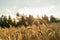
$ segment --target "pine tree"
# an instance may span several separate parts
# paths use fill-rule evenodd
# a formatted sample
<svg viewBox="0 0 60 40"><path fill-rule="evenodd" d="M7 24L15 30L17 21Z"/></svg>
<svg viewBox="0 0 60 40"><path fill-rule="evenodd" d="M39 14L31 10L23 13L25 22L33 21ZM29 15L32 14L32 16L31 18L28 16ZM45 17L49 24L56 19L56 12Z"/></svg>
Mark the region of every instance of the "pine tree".
<svg viewBox="0 0 60 40"><path fill-rule="evenodd" d="M34 17L31 15L29 15L28 20L28 24L31 26L34 20Z"/></svg>
<svg viewBox="0 0 60 40"><path fill-rule="evenodd" d="M16 21L14 17L13 22L13 26L16 26Z"/></svg>
<svg viewBox="0 0 60 40"><path fill-rule="evenodd" d="M56 18L52 15L51 14L50 21L51 22L56 22Z"/></svg>
<svg viewBox="0 0 60 40"><path fill-rule="evenodd" d="M8 22L11 26L12 24L12 19L10 15L8 18Z"/></svg>

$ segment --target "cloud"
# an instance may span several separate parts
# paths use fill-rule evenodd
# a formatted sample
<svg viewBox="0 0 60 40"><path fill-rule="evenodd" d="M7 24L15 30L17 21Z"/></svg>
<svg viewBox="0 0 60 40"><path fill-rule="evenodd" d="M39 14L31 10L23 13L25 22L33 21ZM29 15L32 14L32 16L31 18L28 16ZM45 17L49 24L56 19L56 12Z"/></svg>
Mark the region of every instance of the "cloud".
<svg viewBox="0 0 60 40"><path fill-rule="evenodd" d="M13 18L17 17L13 14L16 14L13 12L15 11L10 8L5 8L3 11L3 15L9 16L9 15ZM14 7L13 9L15 9Z"/></svg>
<svg viewBox="0 0 60 40"><path fill-rule="evenodd" d="M37 8L39 7L32 8L34 7L25 7L21 9L19 9L19 13L21 14L24 13L25 15L29 15L30 14L34 16L35 18L38 14L40 16L45 14L50 15L48 14L54 7L55 9L55 5L50 5L52 6L42 7Z"/></svg>
<svg viewBox="0 0 60 40"><path fill-rule="evenodd" d="M27 15L28 16L30 14L34 16L35 17L37 17L37 15L41 17L41 16L45 14L49 16L50 15L52 14L50 12L57 7L54 5L50 5L52 6L40 7L30 7L18 8L15 6L14 6L10 8L6 8L3 10L2 10L4 15L8 16L11 15L14 19L16 17L16 13L19 12L21 14ZM52 11L52 13L53 13L53 12ZM56 11L56 13L57 13L57 12Z"/></svg>
<svg viewBox="0 0 60 40"><path fill-rule="evenodd" d="M60 16L60 4L56 5L55 6L51 11L50 10L48 14L51 15L55 16L56 17L60 17L59 14Z"/></svg>
<svg viewBox="0 0 60 40"><path fill-rule="evenodd" d="M20 12L18 13L23 14L24 12L25 15L29 15L30 14L34 16L39 15L40 16L46 14L49 16L49 15L53 15L57 16L60 15L60 0L0 0L0 10L1 8L0 14L8 15L15 16L16 12ZM2 8L3 8L3 9L2 10ZM56 14L53 14L54 13Z"/></svg>

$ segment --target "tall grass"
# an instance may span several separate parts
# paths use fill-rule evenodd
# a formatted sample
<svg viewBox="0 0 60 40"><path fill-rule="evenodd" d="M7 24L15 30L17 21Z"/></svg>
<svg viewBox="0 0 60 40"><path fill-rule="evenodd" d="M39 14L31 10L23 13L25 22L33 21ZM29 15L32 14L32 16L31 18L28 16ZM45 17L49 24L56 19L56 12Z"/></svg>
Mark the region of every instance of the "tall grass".
<svg viewBox="0 0 60 40"><path fill-rule="evenodd" d="M43 25L37 26L34 25L26 27L22 26L20 29L20 27L16 28L15 27L5 28L0 28L0 40L60 40L59 37L60 37L59 32L60 34L60 30L59 29L57 33L56 29L52 28L54 27L48 27L50 26L49 24L47 28L46 25L42 24ZM52 23L52 25L53 25L53 24Z"/></svg>

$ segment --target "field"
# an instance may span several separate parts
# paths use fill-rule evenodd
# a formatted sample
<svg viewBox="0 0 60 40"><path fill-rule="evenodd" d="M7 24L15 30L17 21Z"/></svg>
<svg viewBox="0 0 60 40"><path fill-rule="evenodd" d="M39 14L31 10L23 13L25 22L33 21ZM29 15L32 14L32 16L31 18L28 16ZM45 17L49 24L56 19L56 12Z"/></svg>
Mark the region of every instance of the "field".
<svg viewBox="0 0 60 40"><path fill-rule="evenodd" d="M35 25L30 26L26 27L22 26L20 29L20 27L14 28L16 27L4 28L0 28L0 40L60 40L60 23L50 23L52 24L47 24L47 26L44 24L40 25L39 27Z"/></svg>

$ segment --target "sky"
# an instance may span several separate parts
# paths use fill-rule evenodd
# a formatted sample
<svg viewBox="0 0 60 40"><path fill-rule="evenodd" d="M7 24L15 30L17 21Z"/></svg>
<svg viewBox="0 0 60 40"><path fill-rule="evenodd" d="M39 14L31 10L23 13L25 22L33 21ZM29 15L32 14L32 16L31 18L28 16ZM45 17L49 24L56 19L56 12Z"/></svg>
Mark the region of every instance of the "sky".
<svg viewBox="0 0 60 40"><path fill-rule="evenodd" d="M0 0L0 16L3 15L7 15L5 16L12 15L10 16L15 17L17 12L19 12L21 14L27 15L28 16L30 14L34 16L35 17L37 17L37 15L40 17L45 14L48 16L54 15L56 17L60 17L60 0Z"/></svg>

